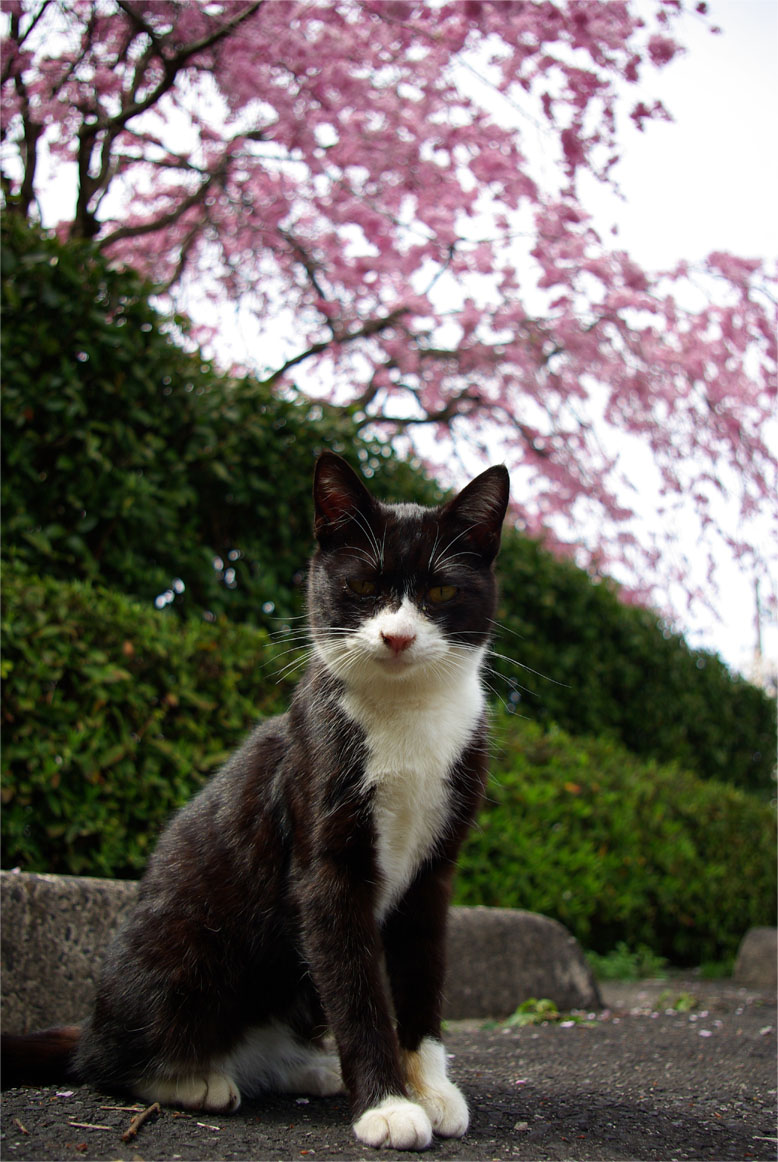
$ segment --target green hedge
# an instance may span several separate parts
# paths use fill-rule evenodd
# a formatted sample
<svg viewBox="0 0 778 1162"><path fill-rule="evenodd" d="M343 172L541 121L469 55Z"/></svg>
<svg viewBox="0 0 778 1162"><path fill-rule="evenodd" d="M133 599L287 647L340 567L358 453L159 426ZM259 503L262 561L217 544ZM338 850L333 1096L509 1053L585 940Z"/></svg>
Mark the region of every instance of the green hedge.
<svg viewBox="0 0 778 1162"><path fill-rule="evenodd" d="M170 812L187 799L259 716L278 712L286 704L295 674L278 684L276 675L290 658L261 628L181 621L170 610L160 613L86 583L40 579L12 568L5 570L3 628L3 866L77 874L137 876ZM773 922L775 903L775 826L772 812L753 797L671 768L641 763L613 742L585 742L505 714L498 716L489 801L463 854L457 885L458 902L525 907L558 917L589 947L606 952L622 939L634 947L642 943L677 962L707 960L732 953L748 925Z"/></svg>
<svg viewBox="0 0 778 1162"><path fill-rule="evenodd" d="M2 693L3 746L2 823L4 865L39 871L129 877L139 875L159 832L174 809L186 801L259 716L279 711L285 691L272 677L274 654L265 631L255 627L197 623L142 607L127 597L93 588L89 583L63 583L6 569L4 579Z"/></svg>
<svg viewBox="0 0 778 1162"><path fill-rule="evenodd" d="M536 542L515 534L505 538L498 564L503 595L497 618L507 631L498 635L497 649L522 663L525 669L498 659L496 666L505 677L521 686L509 696L525 715L545 725L558 724L573 735L607 735L622 742L633 753L667 762L674 760L698 774L754 791L767 799L775 795L776 699L729 670L718 656L692 648L648 609L622 604L614 585L606 581L594 583L573 563L555 559Z"/></svg>
<svg viewBox="0 0 778 1162"><path fill-rule="evenodd" d="M489 799L461 856L456 892L457 903L528 908L559 919L589 948L604 953L623 941L632 949L642 945L680 965L732 957L749 926L774 924L776 908L776 823L774 810L749 794L711 781L703 781L676 766L641 762L615 742L577 738L502 714L496 722L497 740Z"/></svg>

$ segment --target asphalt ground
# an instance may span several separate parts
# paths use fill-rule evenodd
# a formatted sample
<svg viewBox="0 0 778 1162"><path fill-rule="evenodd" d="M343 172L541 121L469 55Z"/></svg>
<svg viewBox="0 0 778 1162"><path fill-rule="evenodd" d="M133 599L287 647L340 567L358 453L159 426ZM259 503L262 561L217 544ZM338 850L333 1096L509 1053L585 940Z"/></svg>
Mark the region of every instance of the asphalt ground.
<svg viewBox="0 0 778 1162"><path fill-rule="evenodd" d="M436 1139L425 1155L431 1160L663 1160L776 1159L776 997L745 990L728 983L673 976L666 982L602 985L607 1010L519 1026L457 1021L446 1031L451 1075L468 1097L472 1121L466 1137L457 1141ZM237 1114L223 1117L164 1110L153 1114L128 1138L127 1132L141 1108L80 1086L8 1090L3 1096L1 1151L3 1160L177 1160L292 1160L359 1159L377 1156L352 1137L346 1099L269 1098L244 1104ZM407 1152L383 1150L380 1157L408 1157Z"/></svg>

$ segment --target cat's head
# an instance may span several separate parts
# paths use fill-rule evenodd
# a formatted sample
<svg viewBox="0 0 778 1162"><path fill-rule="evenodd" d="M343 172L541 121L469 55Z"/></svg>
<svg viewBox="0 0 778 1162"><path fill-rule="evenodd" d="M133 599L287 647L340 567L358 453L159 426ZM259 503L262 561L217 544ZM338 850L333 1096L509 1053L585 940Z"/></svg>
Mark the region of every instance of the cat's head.
<svg viewBox="0 0 778 1162"><path fill-rule="evenodd" d="M314 483L315 529L318 547L312 562L309 586L309 615L317 651L332 671L345 680L401 680L430 671L445 672L480 659L490 636L497 595L493 569L508 500L509 478L504 465L487 469L446 504L430 509L413 504L385 504L374 498L354 471L341 457L326 451L317 461Z"/></svg>

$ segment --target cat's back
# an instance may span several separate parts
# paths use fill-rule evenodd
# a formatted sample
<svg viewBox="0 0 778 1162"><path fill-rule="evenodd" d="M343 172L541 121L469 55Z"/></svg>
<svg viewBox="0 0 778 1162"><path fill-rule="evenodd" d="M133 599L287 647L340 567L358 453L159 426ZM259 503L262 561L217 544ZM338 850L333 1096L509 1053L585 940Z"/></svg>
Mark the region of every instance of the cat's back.
<svg viewBox="0 0 778 1162"><path fill-rule="evenodd" d="M169 895L183 890L192 897L199 890L207 899L216 894L217 885L242 882L244 894L249 895L252 876L262 875L265 868L281 862L286 836L280 774L290 750L289 713L259 722L231 758L173 818L160 839L143 880L141 898L151 893Z"/></svg>
<svg viewBox="0 0 778 1162"><path fill-rule="evenodd" d="M168 898L173 906L175 896L214 898L220 891L218 884L236 885L236 893L247 905L258 895L263 907L298 841L301 821L310 825L310 814L319 798L320 769L340 750L353 757L353 741L338 703L337 692L341 685L315 664L302 676L288 712L259 722L228 761L172 819L158 843L143 880L140 897Z"/></svg>

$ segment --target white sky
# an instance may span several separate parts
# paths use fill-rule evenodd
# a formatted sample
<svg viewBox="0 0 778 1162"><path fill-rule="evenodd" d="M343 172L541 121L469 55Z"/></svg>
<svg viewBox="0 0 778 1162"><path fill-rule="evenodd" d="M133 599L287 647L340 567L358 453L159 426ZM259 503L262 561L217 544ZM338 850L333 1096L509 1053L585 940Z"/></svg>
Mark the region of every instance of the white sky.
<svg viewBox="0 0 778 1162"><path fill-rule="evenodd" d="M680 35L689 51L659 72L654 87L675 121L648 123L644 134L632 136L637 145L627 153L617 173L628 201L619 214L622 239L627 250L648 268L664 267L683 257L693 261L716 249L726 249L741 256L766 257L778 255L778 132L778 0L710 0L711 20L722 28L722 35L713 36L702 22L687 19Z"/></svg>
<svg viewBox="0 0 778 1162"><path fill-rule="evenodd" d="M626 201L606 207L619 223L621 245L649 270L673 265L678 259L699 260L714 250L725 250L744 257L775 258L778 252L778 0L710 0L710 16L723 32L713 37L702 22L689 20L678 35L689 51L659 72L652 88L674 117L674 123L648 123L644 134L634 135L616 174ZM748 671L756 641L753 580L732 562L721 561L719 621L700 613L684 625L690 642L718 652L734 667ZM774 664L778 657L778 625L762 623L763 649Z"/></svg>

